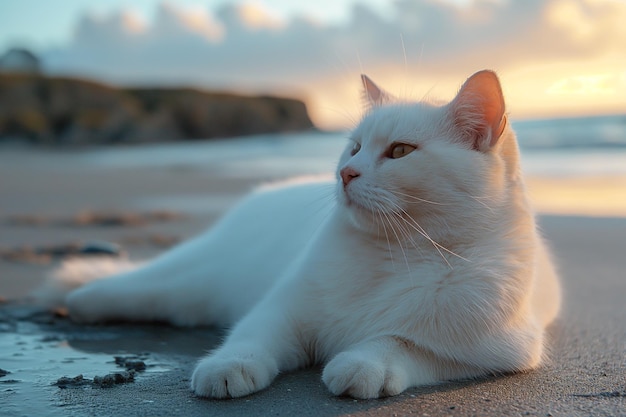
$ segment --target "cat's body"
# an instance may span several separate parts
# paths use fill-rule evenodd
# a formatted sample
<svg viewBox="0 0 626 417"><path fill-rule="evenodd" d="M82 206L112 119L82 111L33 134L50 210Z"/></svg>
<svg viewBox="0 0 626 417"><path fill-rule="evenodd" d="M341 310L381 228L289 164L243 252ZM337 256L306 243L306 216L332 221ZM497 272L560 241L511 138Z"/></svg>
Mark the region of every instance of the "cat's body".
<svg viewBox="0 0 626 417"><path fill-rule="evenodd" d="M317 363L325 365L322 378L332 393L367 398L398 394L408 387L494 373L532 369L542 362L545 326L557 315L560 302L558 280L546 249L536 230L533 213L528 205L521 176L516 140L504 117L504 103L497 78L490 72L480 72L469 79L452 102L442 107L394 102L366 77L363 82L373 107L352 134L352 141L340 159L336 181L299 182L263 190L249 197L210 231L174 249L141 268L86 285L69 294L67 302L72 317L82 321L126 320L165 320L180 325L214 324L234 326L223 345L200 361L192 377L192 389L200 396L223 398L243 396L267 387L278 373ZM81 263L68 265L61 275L81 273Z"/></svg>

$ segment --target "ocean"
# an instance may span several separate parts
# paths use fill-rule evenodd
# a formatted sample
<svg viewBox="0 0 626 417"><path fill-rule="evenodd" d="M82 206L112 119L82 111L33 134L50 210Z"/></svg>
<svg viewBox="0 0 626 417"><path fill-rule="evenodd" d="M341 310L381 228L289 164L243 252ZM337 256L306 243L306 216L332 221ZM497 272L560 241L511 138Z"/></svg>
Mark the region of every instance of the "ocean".
<svg viewBox="0 0 626 417"><path fill-rule="evenodd" d="M331 173L349 136L349 132L308 132L293 134L275 134L205 141L181 142L124 147L108 147L85 151L80 159L91 167L114 168L168 167L172 168L209 170L230 177L272 179L288 176ZM543 177L626 176L626 115L546 120L512 121L520 146L524 171L527 175Z"/></svg>
<svg viewBox="0 0 626 417"><path fill-rule="evenodd" d="M522 155L525 172L530 175L557 177L602 176L626 176L626 114L617 116L605 116L547 120L538 120L511 122L516 131Z"/></svg>

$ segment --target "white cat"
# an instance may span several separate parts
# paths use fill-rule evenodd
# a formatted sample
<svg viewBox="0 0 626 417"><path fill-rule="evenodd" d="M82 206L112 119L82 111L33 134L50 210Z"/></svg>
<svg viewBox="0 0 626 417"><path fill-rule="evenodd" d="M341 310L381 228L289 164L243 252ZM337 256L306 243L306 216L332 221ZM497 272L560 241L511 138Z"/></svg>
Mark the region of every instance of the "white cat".
<svg viewBox="0 0 626 417"><path fill-rule="evenodd" d="M279 373L315 364L324 364L322 379L332 394L366 398L396 395L410 387L494 373L529 370L540 365L544 351L544 329L557 315L560 303L559 281L538 231L524 188L515 136L506 120L504 101L498 78L492 71L480 71L468 79L452 102L442 106L397 101L364 76L365 94L372 106L354 131L338 165L336 181L298 182L262 189L246 199L211 230L134 270L123 264L123 273L87 284L69 294L66 301L72 318L79 321L132 320L165 320L183 326L210 324L233 326L224 344L197 363L190 386L198 396L218 398L241 397L266 388ZM72 261L58 271L55 286L98 277L103 263Z"/></svg>

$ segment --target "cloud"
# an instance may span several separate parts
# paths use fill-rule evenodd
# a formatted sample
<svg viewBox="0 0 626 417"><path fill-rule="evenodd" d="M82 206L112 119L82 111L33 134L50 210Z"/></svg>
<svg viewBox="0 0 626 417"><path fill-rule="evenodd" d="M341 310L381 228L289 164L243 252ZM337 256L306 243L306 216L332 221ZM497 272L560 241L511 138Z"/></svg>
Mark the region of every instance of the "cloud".
<svg viewBox="0 0 626 417"><path fill-rule="evenodd" d="M341 24L325 25L302 16L284 20L258 5L226 5L217 10L184 8L167 3L161 4L151 23L125 10L105 17L84 16L78 23L71 44L43 53L44 66L51 72L82 75L122 84L193 84L213 88L259 91L297 92L320 102L329 101L331 97L343 94L345 87L337 83L348 75L356 80L359 71L365 71L385 77L391 73L415 74L416 78L434 83L455 78L457 85L473 71L483 68L493 68L503 72L538 63L577 62L615 54L621 55L626 48L626 3L615 0L476 0L462 7L440 0L397 0L390 14L383 17L362 4L353 5L349 20Z"/></svg>
<svg viewBox="0 0 626 417"><path fill-rule="evenodd" d="M568 77L558 81L548 88L547 93L557 95L614 95L625 84L622 80L625 75L617 74L595 74L591 75L583 75Z"/></svg>

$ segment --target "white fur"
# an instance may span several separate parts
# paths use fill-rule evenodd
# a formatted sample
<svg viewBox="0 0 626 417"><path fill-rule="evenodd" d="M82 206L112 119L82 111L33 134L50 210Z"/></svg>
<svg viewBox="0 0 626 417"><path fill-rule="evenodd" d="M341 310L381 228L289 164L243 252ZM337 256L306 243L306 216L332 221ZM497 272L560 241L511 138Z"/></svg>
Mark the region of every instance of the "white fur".
<svg viewBox="0 0 626 417"><path fill-rule="evenodd" d="M560 302L558 281L548 253L538 233L525 194L514 133L507 125L500 137L493 137L499 122L479 123L481 102L469 106L463 89L452 103L438 108L424 103L389 103L374 106L355 130L338 166L338 178L343 168L360 174L344 187L341 181L306 181L265 189L247 198L210 231L170 251L141 268L86 285L70 293L66 300L72 317L78 321L129 320L167 320L178 325L216 324L233 326L224 344L199 362L192 376L191 387L198 396L222 398L245 396L268 386L278 373L314 364L325 364L322 379L333 394L367 398L399 394L409 387L493 373L532 369L540 364L543 353L545 327L557 314ZM399 159L389 159L386 152L395 141L417 146L416 150ZM360 150L352 156L353 142L360 143ZM468 127L462 119L477 124Z"/></svg>
<svg viewBox="0 0 626 417"><path fill-rule="evenodd" d="M124 257L120 258L100 257L75 257L64 261L60 267L50 273L43 285L32 294L42 306L53 307L63 304L65 298L69 292L86 284L99 279L105 278L114 274L118 274L136 269L141 265L141 263L133 262Z"/></svg>

